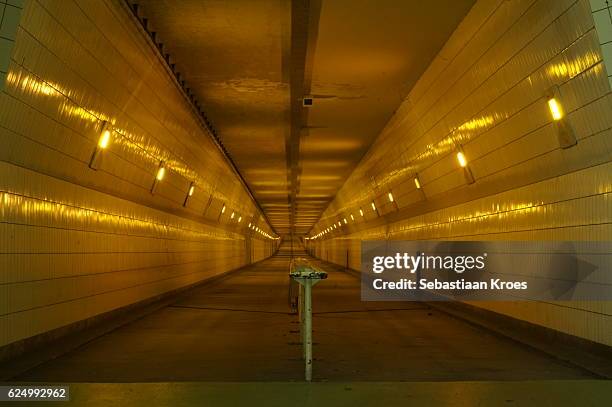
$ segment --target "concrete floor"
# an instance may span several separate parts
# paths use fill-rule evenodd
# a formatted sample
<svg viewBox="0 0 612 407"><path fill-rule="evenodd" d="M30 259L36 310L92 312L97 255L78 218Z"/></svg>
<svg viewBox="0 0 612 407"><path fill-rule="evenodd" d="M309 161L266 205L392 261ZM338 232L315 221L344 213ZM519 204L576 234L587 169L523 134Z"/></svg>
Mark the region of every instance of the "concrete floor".
<svg viewBox="0 0 612 407"><path fill-rule="evenodd" d="M281 254L214 283L194 289L171 305L111 332L65 355L36 367L14 379L19 381L92 382L299 381L303 376L297 317L289 314L287 295L289 257ZM359 280L354 276L328 266L329 278L314 288L314 380L319 381L501 381L590 379L595 377L583 370L430 308L426 304L401 302L367 303L360 301Z"/></svg>
<svg viewBox="0 0 612 407"><path fill-rule="evenodd" d="M241 383L215 383L211 382L92 384L79 383L70 385L70 402L45 402L41 405L62 407L71 406L103 407L112 406L130 407L145 406L165 406L198 407L205 406L224 407L249 406L284 407L325 406L342 407L381 406L390 407L394 406L469 407L479 406L542 407L578 406L583 407L608 407L612 398L612 387L609 382L603 381L580 380L574 381L499 382L404 382L400 383L374 382L345 383L339 382L319 383L263 383L259 382Z"/></svg>

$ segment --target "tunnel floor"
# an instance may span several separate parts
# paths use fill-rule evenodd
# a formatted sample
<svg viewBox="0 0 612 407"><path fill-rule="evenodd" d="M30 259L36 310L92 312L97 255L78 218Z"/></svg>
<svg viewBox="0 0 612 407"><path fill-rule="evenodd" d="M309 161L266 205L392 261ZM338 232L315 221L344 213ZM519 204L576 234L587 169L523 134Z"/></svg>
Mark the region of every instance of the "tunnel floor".
<svg viewBox="0 0 612 407"><path fill-rule="evenodd" d="M21 381L98 382L251 381L303 381L303 364L299 339L297 316L289 314L287 294L289 256L280 254L209 284L193 289L172 304L94 340L67 354L38 366L13 379ZM397 302L377 303L360 301L360 285L358 278L326 263L329 278L314 288L314 381L504 381L594 379L589 372L431 308L421 303Z"/></svg>

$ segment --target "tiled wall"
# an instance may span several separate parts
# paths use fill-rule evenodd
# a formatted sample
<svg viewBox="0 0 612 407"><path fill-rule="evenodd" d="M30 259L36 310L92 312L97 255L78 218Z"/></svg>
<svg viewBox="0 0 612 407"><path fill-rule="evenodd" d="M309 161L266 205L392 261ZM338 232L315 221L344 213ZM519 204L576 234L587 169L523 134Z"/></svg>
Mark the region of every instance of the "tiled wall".
<svg viewBox="0 0 612 407"><path fill-rule="evenodd" d="M591 8L595 24L595 28L598 36L600 45L602 49L603 60L606 67L609 81L612 87L612 1L608 0L590 0Z"/></svg>
<svg viewBox="0 0 612 407"><path fill-rule="evenodd" d="M308 244L316 256L356 269L360 269L360 241L369 239L453 240L610 240L612 236L610 193L612 189L612 96L599 36L595 29L591 5L588 0L482 0L475 5L421 78L313 229L312 235L319 234L335 223L337 228ZM598 342L612 345L612 304L604 302L550 302L480 302L475 305ZM549 93L558 86L558 98L579 143L572 147L561 148L547 103ZM475 181L470 185L455 157L461 144ZM422 189L416 189L415 176L419 179ZM389 191L393 193L394 203L388 200ZM370 207L374 200L376 212Z"/></svg>
<svg viewBox="0 0 612 407"><path fill-rule="evenodd" d="M0 244L0 346L5 345L178 288L272 255L277 242L247 228L249 222L270 233L264 219L196 114L152 44L121 0L26 0L17 26L13 20L14 37L0 99ZM88 167L106 120L113 125L109 147L102 151L97 171ZM153 194L151 188L162 161L167 172ZM9 6L2 1L4 30ZM196 183L194 194L185 202L191 183Z"/></svg>
<svg viewBox="0 0 612 407"><path fill-rule="evenodd" d="M24 0L0 0L0 92L3 89L10 61L11 52L13 48L16 33Z"/></svg>

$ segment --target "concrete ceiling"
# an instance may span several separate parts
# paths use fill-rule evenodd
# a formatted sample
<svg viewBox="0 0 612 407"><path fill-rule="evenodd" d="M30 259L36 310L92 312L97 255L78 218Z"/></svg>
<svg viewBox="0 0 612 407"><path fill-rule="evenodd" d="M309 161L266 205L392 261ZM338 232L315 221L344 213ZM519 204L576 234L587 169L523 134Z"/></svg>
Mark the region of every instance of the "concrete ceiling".
<svg viewBox="0 0 612 407"><path fill-rule="evenodd" d="M408 0L138 0L139 14L148 19L150 31L154 31L214 126L219 136L277 233L305 234L311 228L408 92L473 4L475 0L444 0L433 2ZM312 95L315 103L309 109L302 106L303 95Z"/></svg>

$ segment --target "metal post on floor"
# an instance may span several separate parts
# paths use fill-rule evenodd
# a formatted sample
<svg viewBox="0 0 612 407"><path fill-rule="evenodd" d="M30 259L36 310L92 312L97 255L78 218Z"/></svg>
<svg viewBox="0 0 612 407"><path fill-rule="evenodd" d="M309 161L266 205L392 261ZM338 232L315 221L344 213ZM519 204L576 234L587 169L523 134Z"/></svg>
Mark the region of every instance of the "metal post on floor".
<svg viewBox="0 0 612 407"><path fill-rule="evenodd" d="M304 336L303 349L304 347L305 373L305 381L312 381L312 280L305 280L304 285Z"/></svg>
<svg viewBox="0 0 612 407"><path fill-rule="evenodd" d="M299 283L298 313L300 321L300 326L303 348L303 356L305 363L305 380L309 382L312 380L313 354L312 347L312 287L320 281L327 278L327 273L317 269L304 259L293 259L290 268L290 275L293 280Z"/></svg>
<svg viewBox="0 0 612 407"><path fill-rule="evenodd" d="M299 285L298 312L299 316L300 324L301 343L304 344L306 339L305 322L305 306L304 308L305 298L304 292L305 290L304 285L300 284ZM302 346L302 359L306 359L306 351L304 346Z"/></svg>

